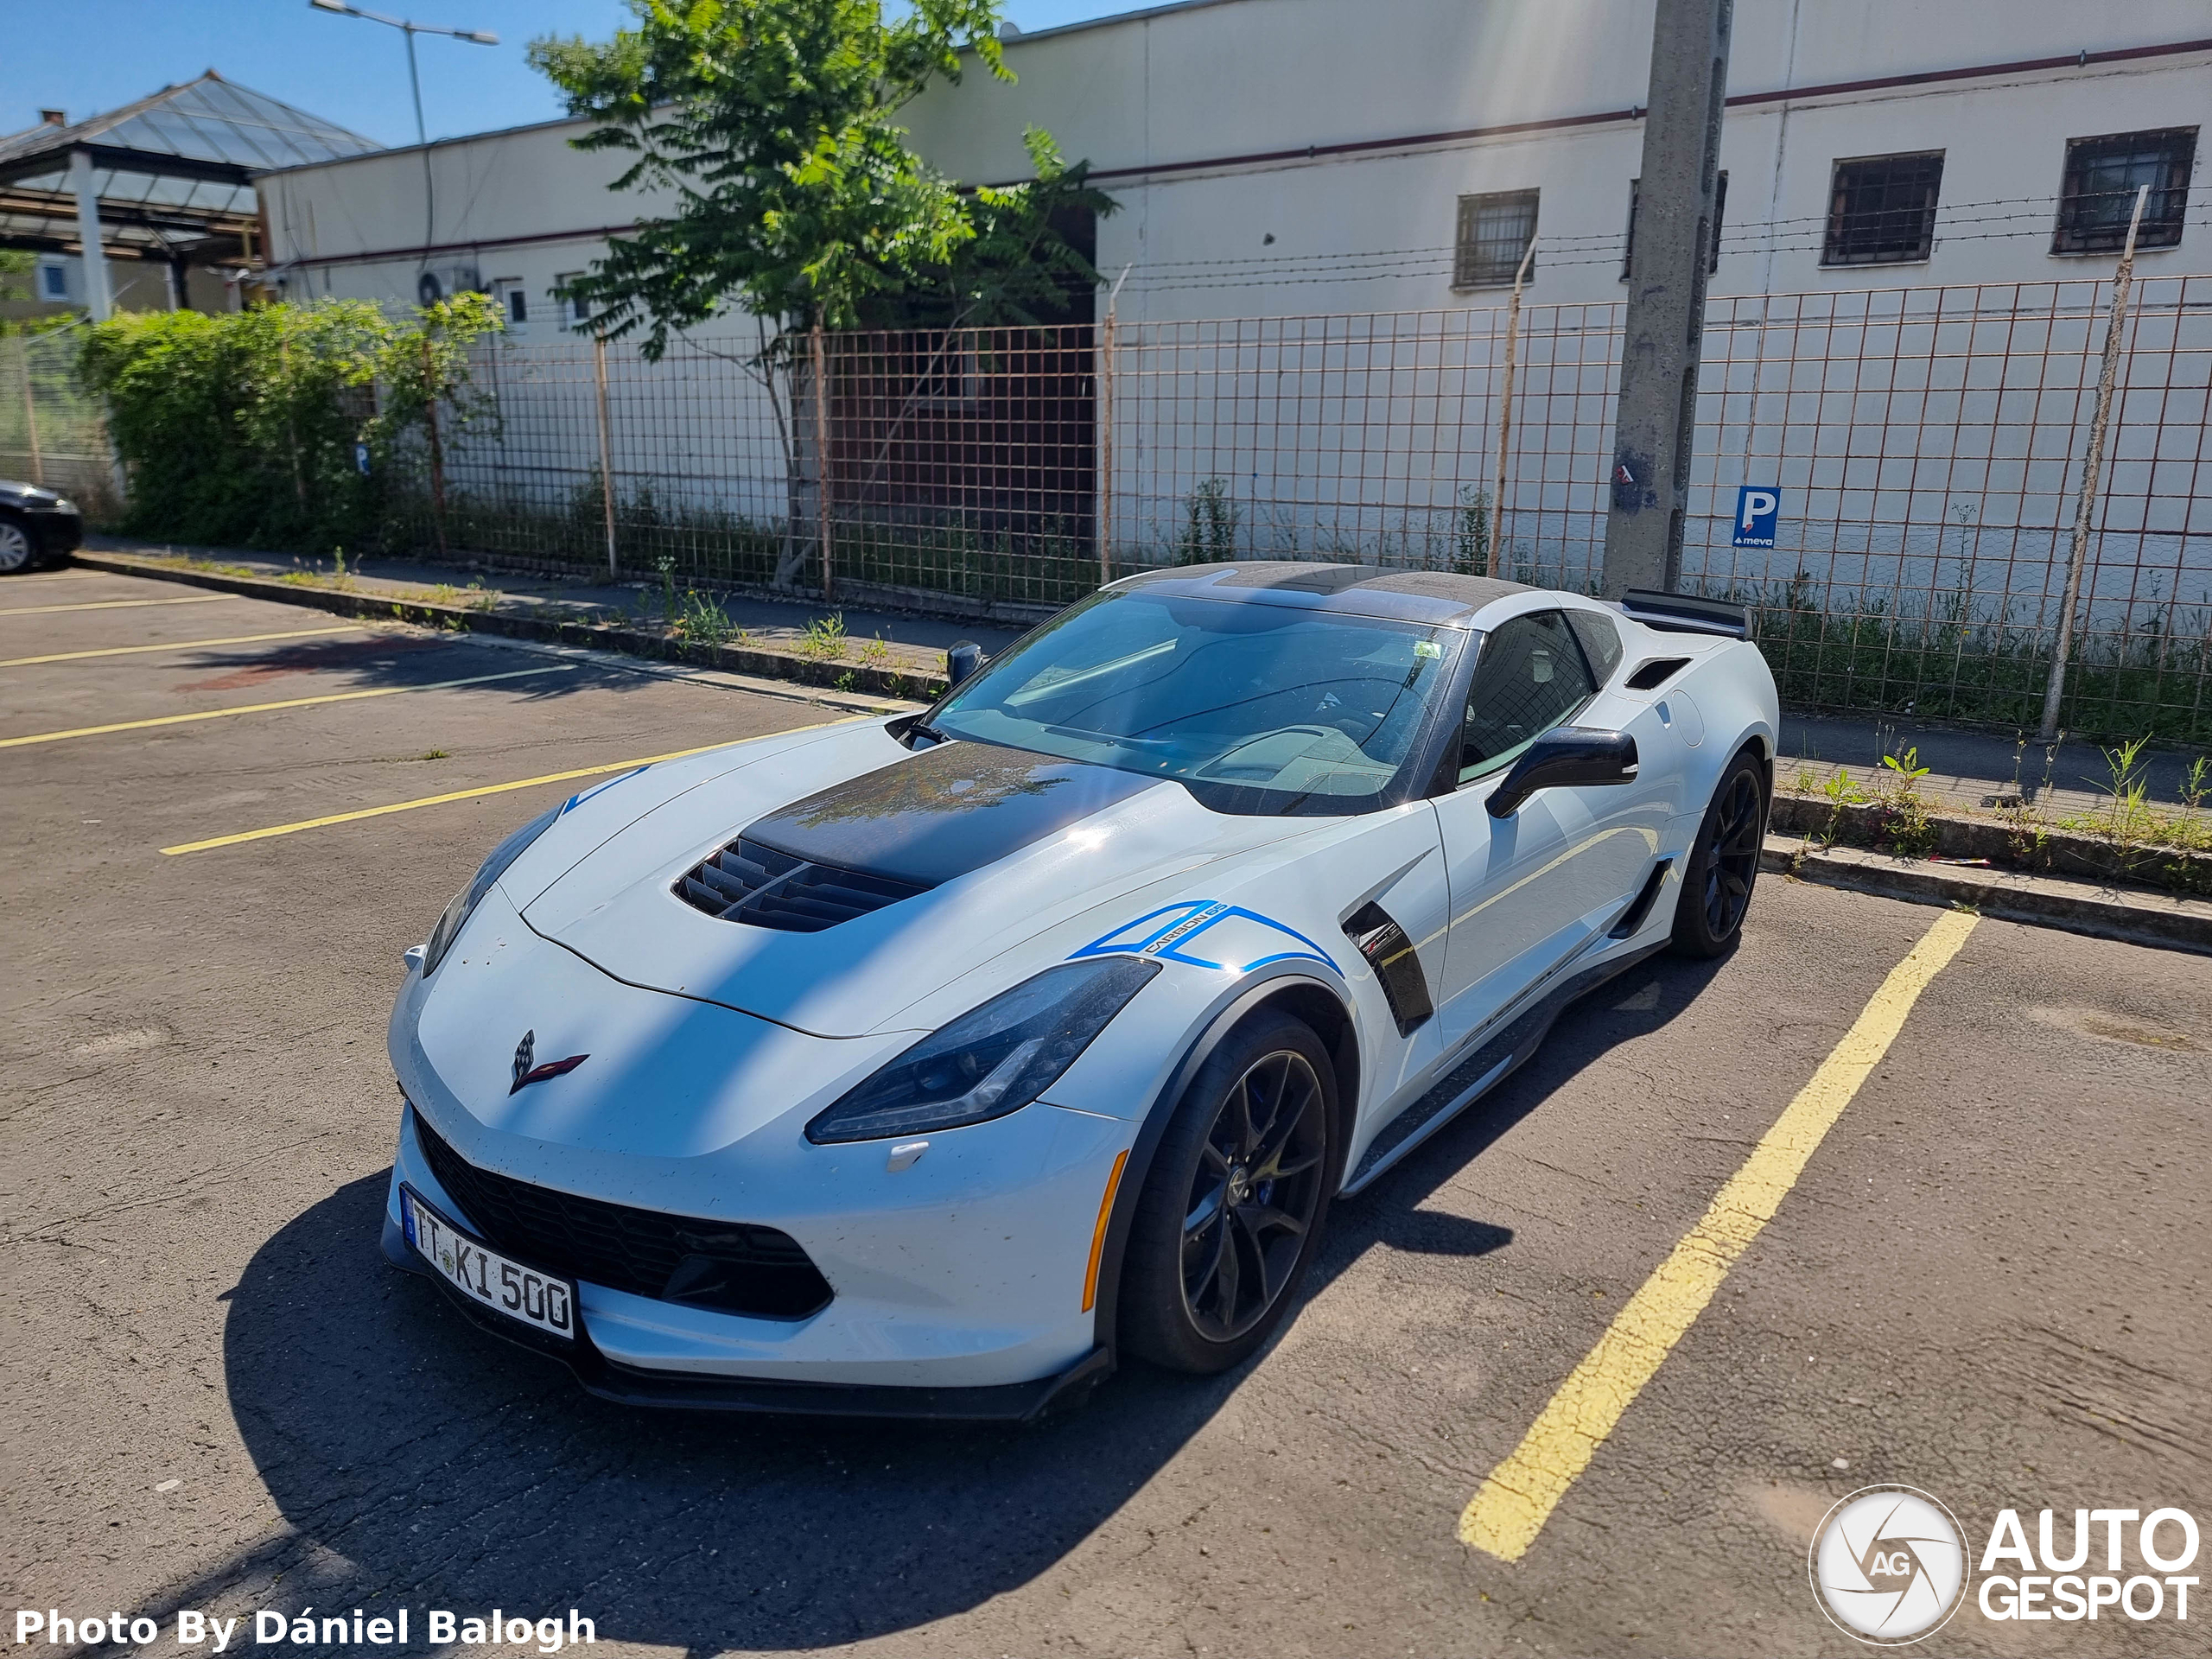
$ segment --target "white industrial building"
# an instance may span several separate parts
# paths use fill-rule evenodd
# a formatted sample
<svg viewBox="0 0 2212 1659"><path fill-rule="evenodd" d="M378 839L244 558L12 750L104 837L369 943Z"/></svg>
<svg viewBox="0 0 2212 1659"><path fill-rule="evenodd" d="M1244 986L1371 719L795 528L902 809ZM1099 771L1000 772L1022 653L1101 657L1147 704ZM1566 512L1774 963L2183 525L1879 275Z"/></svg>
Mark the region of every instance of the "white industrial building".
<svg viewBox="0 0 2212 1659"><path fill-rule="evenodd" d="M852 513L891 505L1003 539L1127 563L1200 551L1344 553L1586 581L1602 540L1612 385L1653 23L1650 0L1194 0L1008 40L1012 86L978 72L924 94L907 112L917 149L963 181L1020 178L1025 126L1044 126L1120 203L1096 236L1116 329L1070 338L1045 390L966 371L921 374L885 415L882 361L864 365L872 406L831 434L830 484ZM2101 623L2124 632L2212 602L2212 462L2204 439L2212 315L2207 192L2194 181L2201 118L2212 106L2212 15L2200 0L2095 7L2042 0L1736 0L1686 575L1709 587L1782 591L1833 616L1967 616L1996 629L2046 627L2061 584L2116 253L2139 188L2147 187L2132 331L2088 589ZM741 314L695 334L655 366L610 348L611 393L594 408L589 338L554 294L654 203L607 188L623 158L571 149L584 124L559 122L264 174L257 182L271 269L290 297L356 296L397 305L466 285L502 296L511 333L488 369L506 424L463 486L518 506L575 508L606 471L624 512L743 520L795 543L814 509L810 445L733 360L756 330ZM1738 487L1779 488L1785 505L1770 545L1730 536ZM1507 397L1505 293L1533 231L1536 251L1514 339L1519 378ZM908 585L967 582L941 549Z"/></svg>
<svg viewBox="0 0 2212 1659"><path fill-rule="evenodd" d="M1097 264L1110 276L1130 270L1117 308L1128 320L1403 310L1493 304L1532 218L1540 241L1530 299L1557 304L1618 298L1652 27L1649 0L1192 0L1008 40L1012 86L978 72L925 93L909 111L916 147L953 176L976 182L1019 178L1024 126L1044 126L1123 204L1100 228ZM1712 289L1718 295L2049 278L2110 263L2112 238L2070 235L2060 204L2146 180L2185 211L2156 210L2141 269L2195 268L2206 231L2204 193L2190 188L2196 128L2212 102L2212 17L2200 0L2135 0L2125 7L2018 0L1738 0L1722 156L1728 185ZM569 149L582 123L557 122L269 173L259 182L270 259L293 293L414 301L422 276L521 291L517 321L533 333L560 327L550 289L652 205L607 188L624 158Z"/></svg>

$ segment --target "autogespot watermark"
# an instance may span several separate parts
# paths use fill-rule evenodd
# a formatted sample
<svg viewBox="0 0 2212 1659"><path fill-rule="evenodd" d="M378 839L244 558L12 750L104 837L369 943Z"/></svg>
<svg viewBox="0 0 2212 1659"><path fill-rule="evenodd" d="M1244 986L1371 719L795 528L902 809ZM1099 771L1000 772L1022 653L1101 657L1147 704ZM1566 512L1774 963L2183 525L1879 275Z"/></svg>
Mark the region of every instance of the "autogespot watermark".
<svg viewBox="0 0 2212 1659"><path fill-rule="evenodd" d="M1876 1486L1853 1493L1833 1506L1816 1530L1808 1555L1808 1568L1818 1602L1831 1621L1860 1641L1881 1646L1913 1643L1934 1632L1956 1611L1965 1584L1967 1559L1963 1534L1948 1509L1928 1494L1907 1487Z"/></svg>
<svg viewBox="0 0 2212 1659"><path fill-rule="evenodd" d="M1816 1601L1830 1621L1859 1641L1878 1646L1905 1646L1935 1634L1968 1601L1989 1621L2094 1621L2104 1617L2188 1622L2201 1535L2196 1519L2179 1507L2075 1509L2067 1527L2061 1510L2036 1511L2033 1545L2019 1510L1999 1510L1978 1557L1979 1590L1970 1584L1976 1565L1965 1530L1942 1501L1916 1488L1888 1485L1865 1488L1840 1500L1823 1516L1808 1551L1808 1569ZM2123 1567L2130 1542L2145 1571ZM2102 1573L2092 1558L2101 1529Z"/></svg>

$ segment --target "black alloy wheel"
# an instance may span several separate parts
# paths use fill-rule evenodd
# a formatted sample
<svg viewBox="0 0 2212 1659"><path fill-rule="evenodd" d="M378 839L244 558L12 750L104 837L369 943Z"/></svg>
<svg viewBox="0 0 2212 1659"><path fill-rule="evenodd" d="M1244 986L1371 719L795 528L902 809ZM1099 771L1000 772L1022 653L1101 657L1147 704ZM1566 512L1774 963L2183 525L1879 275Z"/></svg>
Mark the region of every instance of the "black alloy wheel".
<svg viewBox="0 0 2212 1659"><path fill-rule="evenodd" d="M1319 1203L1325 1141L1321 1084L1310 1062L1294 1050L1279 1050L1249 1066L1222 1100L1204 1142L1186 1204L1181 1243L1181 1277L1185 1310L1196 1327L1211 1341L1228 1343L1248 1332L1278 1301L1299 1261Z"/></svg>
<svg viewBox="0 0 2212 1659"><path fill-rule="evenodd" d="M1726 952L1738 939L1759 868L1767 815L1764 770L1757 756L1748 749L1737 756L1720 782L1701 825L1685 873L1674 936L1675 946L1684 954L1710 957Z"/></svg>
<svg viewBox="0 0 2212 1659"><path fill-rule="evenodd" d="M1335 1167L1335 1077L1331 1058L1310 1027L1272 1010L1241 1026L1205 1061L1179 1101L1147 1177L1125 1257L1121 1319L1123 1341L1137 1354L1175 1369L1209 1374L1236 1363L1261 1345L1284 1318L1318 1243Z"/></svg>

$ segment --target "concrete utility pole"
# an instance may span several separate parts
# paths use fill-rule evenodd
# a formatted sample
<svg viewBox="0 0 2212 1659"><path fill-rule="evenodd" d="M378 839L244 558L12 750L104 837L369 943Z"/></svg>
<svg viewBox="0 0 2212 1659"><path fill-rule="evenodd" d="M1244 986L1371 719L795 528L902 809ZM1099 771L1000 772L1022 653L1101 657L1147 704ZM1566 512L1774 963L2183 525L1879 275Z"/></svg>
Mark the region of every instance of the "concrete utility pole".
<svg viewBox="0 0 2212 1659"><path fill-rule="evenodd" d="M1624 340L1603 573L1604 594L1615 597L1631 588L1674 589L1679 583L1733 0L1657 0Z"/></svg>

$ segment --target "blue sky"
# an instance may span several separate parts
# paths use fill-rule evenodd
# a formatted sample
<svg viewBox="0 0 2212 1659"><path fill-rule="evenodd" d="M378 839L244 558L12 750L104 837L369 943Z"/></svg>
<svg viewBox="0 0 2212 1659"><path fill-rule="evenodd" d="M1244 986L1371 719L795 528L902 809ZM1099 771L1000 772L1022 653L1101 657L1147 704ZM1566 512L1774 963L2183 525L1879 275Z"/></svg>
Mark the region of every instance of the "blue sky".
<svg viewBox="0 0 2212 1659"><path fill-rule="evenodd" d="M0 41L4 41L5 73L0 75L0 133L32 125L41 107L62 107L73 119L116 106L213 67L226 77L385 143L411 143L414 129L401 35L395 29L311 10L305 0L0 0ZM527 41L550 33L604 38L628 15L618 0L357 0L370 9L426 22L495 32L502 41L496 49L429 36L418 39L426 123L432 137L498 128L552 118L561 113L550 88L523 60ZM1007 0L1006 15L1022 29L1036 29L1135 9L1146 0Z"/></svg>

